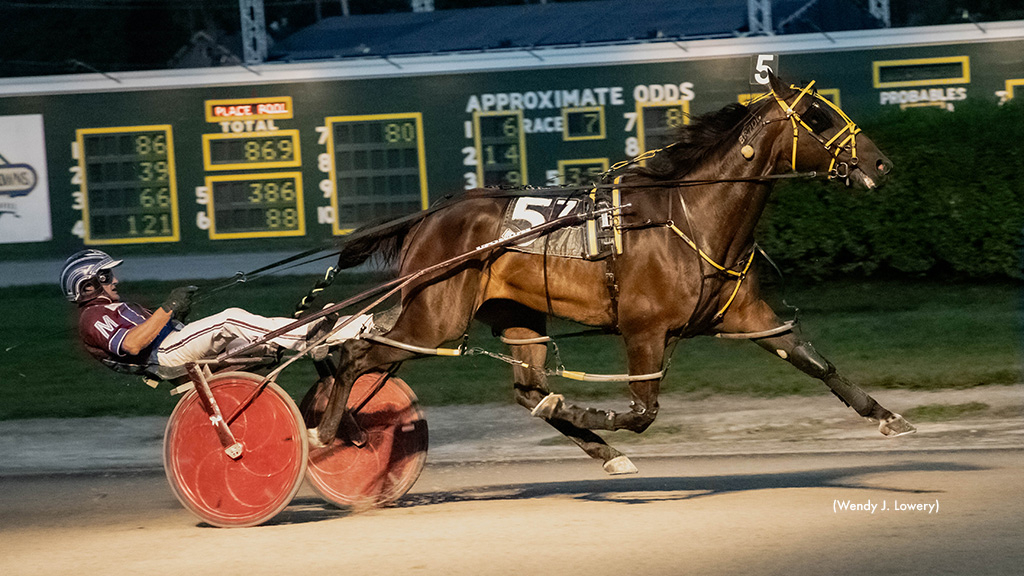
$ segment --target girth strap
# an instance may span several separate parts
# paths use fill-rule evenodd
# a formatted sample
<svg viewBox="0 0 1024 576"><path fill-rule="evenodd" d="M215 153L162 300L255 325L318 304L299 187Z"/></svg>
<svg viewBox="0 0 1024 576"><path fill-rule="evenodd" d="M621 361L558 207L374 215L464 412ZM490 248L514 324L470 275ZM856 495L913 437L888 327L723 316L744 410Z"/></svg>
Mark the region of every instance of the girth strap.
<svg viewBox="0 0 1024 576"><path fill-rule="evenodd" d="M736 278L736 283L730 297L714 317L715 321L720 320L731 305L738 293L742 283L746 276L754 260L756 250L752 249L749 257L741 272L719 264L706 253L691 239L675 225L673 221L669 220L665 225L674 232L705 261L720 272Z"/></svg>

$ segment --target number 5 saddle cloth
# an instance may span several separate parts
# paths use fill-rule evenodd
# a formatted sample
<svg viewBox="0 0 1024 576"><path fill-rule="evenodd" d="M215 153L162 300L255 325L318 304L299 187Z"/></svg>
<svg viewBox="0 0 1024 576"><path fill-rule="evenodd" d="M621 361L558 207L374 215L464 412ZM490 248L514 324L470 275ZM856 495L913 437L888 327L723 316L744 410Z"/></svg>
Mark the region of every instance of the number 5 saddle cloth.
<svg viewBox="0 0 1024 576"><path fill-rule="evenodd" d="M622 247L617 212L605 213L588 219L582 224L559 228L548 233L511 246L508 249L522 252L549 256L595 260L606 258L614 252L621 255ZM505 238L557 218L573 214L587 214L596 209L619 206L619 191L615 188L610 194L598 195L596 188L587 196L557 198L549 197L517 197L511 201L504 215L500 238Z"/></svg>

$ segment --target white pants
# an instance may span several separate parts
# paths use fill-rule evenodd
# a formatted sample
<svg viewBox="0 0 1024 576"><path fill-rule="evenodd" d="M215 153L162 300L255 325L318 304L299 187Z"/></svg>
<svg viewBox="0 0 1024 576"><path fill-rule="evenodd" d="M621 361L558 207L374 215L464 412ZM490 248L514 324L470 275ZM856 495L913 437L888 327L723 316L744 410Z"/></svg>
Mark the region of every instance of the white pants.
<svg viewBox="0 0 1024 576"><path fill-rule="evenodd" d="M162 341L157 352L157 363L162 366L179 366L191 361L213 358L226 351L238 348L259 340L266 334L295 322L292 318L266 317L256 315L239 308L229 308L218 314L201 319L186 325L182 330L173 332ZM318 325L316 321L293 329L269 341L288 350L301 350L306 346L307 332ZM372 327L372 315L365 315L354 320L341 330L331 335L326 342L330 345L336 345L359 334L363 330ZM339 323L348 318L342 317Z"/></svg>

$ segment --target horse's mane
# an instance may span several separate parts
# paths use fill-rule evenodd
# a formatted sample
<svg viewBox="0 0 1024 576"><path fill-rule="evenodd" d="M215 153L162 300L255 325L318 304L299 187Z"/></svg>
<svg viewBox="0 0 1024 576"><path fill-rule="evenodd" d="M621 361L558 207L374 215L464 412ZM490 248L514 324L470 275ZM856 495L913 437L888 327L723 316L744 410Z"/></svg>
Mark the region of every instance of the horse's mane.
<svg viewBox="0 0 1024 576"><path fill-rule="evenodd" d="M738 103L732 103L719 110L695 117L691 123L678 128L674 136L673 144L660 151L643 166L631 166L626 172L660 180L683 178L705 159L708 154L727 138L739 131L749 115L761 107L764 103L757 103L752 108Z"/></svg>

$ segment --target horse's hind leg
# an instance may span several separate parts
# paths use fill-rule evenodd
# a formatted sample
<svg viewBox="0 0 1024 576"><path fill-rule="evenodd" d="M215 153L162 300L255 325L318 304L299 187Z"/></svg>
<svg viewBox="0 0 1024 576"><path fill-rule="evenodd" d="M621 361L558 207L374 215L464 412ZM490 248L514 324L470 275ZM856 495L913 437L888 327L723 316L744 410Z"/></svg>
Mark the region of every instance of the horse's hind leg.
<svg viewBox="0 0 1024 576"><path fill-rule="evenodd" d="M879 421L879 430L885 436L894 437L915 432L916 428L909 423L901 416L886 409L862 389L840 374L834 365L814 349L810 342L803 341L790 331L781 335L753 340L760 346L769 352L785 360L803 372L824 382L833 394L863 417ZM751 319L759 317L761 321L749 322L742 328L729 331L744 332L753 332L770 329L781 325L776 316L765 303L759 302L757 308L744 316Z"/></svg>
<svg viewBox="0 0 1024 576"><path fill-rule="evenodd" d="M532 411L540 401L550 394L545 375L540 369L544 366L548 347L543 342L534 344L509 344L515 359L528 365L513 365L515 396L516 402ZM626 456L606 443L604 439L592 431L577 426L568 421L556 418L543 417L545 421L576 444L591 457L602 461L605 471L612 475L637 473L637 469ZM534 339L542 336L543 328L535 329L518 327L503 330L502 334L505 339L513 341ZM541 326L544 318L540 318Z"/></svg>
<svg viewBox="0 0 1024 576"><path fill-rule="evenodd" d="M304 399L301 406L310 434L309 440L316 446L328 445L343 430L352 442L359 444L363 439L358 427L346 408L355 380L364 373L374 370L381 370L395 363L403 361L414 356L412 353L397 349L379 345L360 339L351 339L341 345L339 351L338 373L331 379L322 378L315 386L316 391L310 391ZM317 399L318 393L329 395L325 406L321 407Z"/></svg>
<svg viewBox="0 0 1024 576"><path fill-rule="evenodd" d="M629 373L645 378L629 381L631 400L628 411L618 412L576 406L563 401L561 395L550 395L543 399L540 406L534 410L534 415L564 420L580 428L591 430L608 430L613 431L623 429L638 433L645 431L655 421L659 407L658 400L665 349L665 332L658 329L624 335L629 365Z"/></svg>

